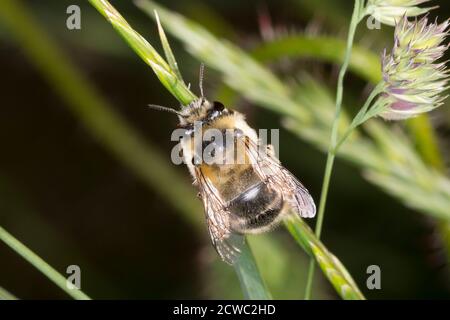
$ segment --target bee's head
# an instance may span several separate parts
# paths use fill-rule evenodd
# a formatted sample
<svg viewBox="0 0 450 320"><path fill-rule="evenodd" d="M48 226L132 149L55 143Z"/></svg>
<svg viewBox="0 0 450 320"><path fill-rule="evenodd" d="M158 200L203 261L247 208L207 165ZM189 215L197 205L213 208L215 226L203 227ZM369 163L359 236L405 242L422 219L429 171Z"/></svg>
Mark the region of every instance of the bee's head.
<svg viewBox="0 0 450 320"><path fill-rule="evenodd" d="M215 119L219 117L224 114L229 114L229 111L225 108L223 104L217 101L211 102L205 99L203 92L203 80L204 66L205 65L201 64L200 71L200 76L199 85L200 89L201 97L193 101L189 104L183 107L181 111L171 108L155 105L147 105L152 108L159 111L164 111L176 114L179 119L181 127L186 127L193 126L194 122L198 121L204 123L211 123Z"/></svg>
<svg viewBox="0 0 450 320"><path fill-rule="evenodd" d="M183 126L188 126L194 124L195 121L206 123L210 123L227 111L223 104L217 101L211 102L207 100L203 97L195 100L188 105L183 108L179 115L180 125Z"/></svg>
<svg viewBox="0 0 450 320"><path fill-rule="evenodd" d="M188 105L184 106L181 111L171 108L155 105L147 105L152 108L159 111L163 111L175 114L178 116L180 122L180 126L184 127L193 125L197 121L204 123L210 123L220 116L224 114L228 114L229 112L222 103L217 101L211 102L202 97L193 101Z"/></svg>

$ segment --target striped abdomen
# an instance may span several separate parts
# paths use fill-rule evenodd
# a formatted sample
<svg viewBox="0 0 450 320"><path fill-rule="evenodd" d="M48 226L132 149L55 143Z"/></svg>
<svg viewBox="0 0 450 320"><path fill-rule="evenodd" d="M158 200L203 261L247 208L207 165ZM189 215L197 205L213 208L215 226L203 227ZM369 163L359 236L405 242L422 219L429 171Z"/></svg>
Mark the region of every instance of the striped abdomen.
<svg viewBox="0 0 450 320"><path fill-rule="evenodd" d="M227 207L229 211L233 216L231 220L232 224L232 229L236 232L241 232L252 233L261 232L271 227L273 223L279 216L283 210L283 199L280 193L267 187L267 186L264 182L260 181L244 191L228 202Z"/></svg>

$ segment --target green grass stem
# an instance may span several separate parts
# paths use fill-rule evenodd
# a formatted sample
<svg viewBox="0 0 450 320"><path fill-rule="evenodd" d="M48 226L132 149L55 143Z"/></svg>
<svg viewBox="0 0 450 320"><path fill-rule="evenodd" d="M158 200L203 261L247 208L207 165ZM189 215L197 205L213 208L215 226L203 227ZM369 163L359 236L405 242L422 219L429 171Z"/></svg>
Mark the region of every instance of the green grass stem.
<svg viewBox="0 0 450 320"><path fill-rule="evenodd" d="M46 262L22 243L4 229L5 228L0 227L0 240L7 244L10 248L21 256L49 279L60 288L73 298L79 300L90 300L90 298L82 291L78 289L69 289L66 283L67 279L63 276Z"/></svg>

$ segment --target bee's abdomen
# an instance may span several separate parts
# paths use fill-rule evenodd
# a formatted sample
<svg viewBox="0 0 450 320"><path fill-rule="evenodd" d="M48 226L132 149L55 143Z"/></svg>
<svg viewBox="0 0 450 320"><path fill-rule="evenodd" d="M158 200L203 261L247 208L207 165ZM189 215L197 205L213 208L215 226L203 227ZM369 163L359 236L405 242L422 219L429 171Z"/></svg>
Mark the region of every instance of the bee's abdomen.
<svg viewBox="0 0 450 320"><path fill-rule="evenodd" d="M228 202L228 208L231 214L235 216L232 220L232 227L235 232L258 232L268 228L274 223L281 213L283 208L283 200L281 194L267 187L267 185L263 182L259 182L246 190L236 197Z"/></svg>

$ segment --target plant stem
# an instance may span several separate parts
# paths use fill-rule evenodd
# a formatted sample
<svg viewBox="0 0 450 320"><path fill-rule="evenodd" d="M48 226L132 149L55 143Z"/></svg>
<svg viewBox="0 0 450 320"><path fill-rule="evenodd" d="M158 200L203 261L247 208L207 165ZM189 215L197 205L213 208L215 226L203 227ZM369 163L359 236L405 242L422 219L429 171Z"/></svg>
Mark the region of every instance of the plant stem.
<svg viewBox="0 0 450 320"><path fill-rule="evenodd" d="M2 287L0 287L0 301L3 300L18 300L18 298Z"/></svg>
<svg viewBox="0 0 450 320"><path fill-rule="evenodd" d="M340 147L346 140L353 131L355 129L360 125L376 114L368 112L367 111L371 103L377 95L383 91L384 82L380 82L373 90L365 102L363 106L354 118L352 122L340 139L339 139L334 148L332 153L337 154ZM375 104L371 109L377 109L378 105L379 104Z"/></svg>
<svg viewBox="0 0 450 320"><path fill-rule="evenodd" d="M153 70L162 84L163 84L170 93L174 95L179 102L184 105L188 104L193 100L197 98L187 87L181 78L178 78L176 72L171 69L169 65L158 53L140 34L135 31L115 8L106 0L88 0L113 26L117 31L131 47ZM167 52L167 46L163 49Z"/></svg>
<svg viewBox="0 0 450 320"><path fill-rule="evenodd" d="M325 171L323 180L317 220L315 231L317 238L320 238L323 222L327 196L334 162L335 156L334 150L336 145L343 95L343 80L349 64L356 28L361 18L362 6L362 0L355 0L354 8L350 24L347 40L347 44L343 63L340 70L337 83L336 103L335 110L335 116L333 121L330 141L330 145L328 150ZM307 282L305 292L305 299L309 300L311 296L313 278L314 276L315 261L311 259L309 266Z"/></svg>
<svg viewBox="0 0 450 320"><path fill-rule="evenodd" d="M323 222L323 219L326 202L327 195L335 156L336 155L332 152L330 150L327 156L327 160L325 170L322 187L320 202L319 207L318 218L315 230L316 237L320 239L321 230ZM308 270L308 274L305 292L305 300L310 300L311 296L313 278L314 276L315 264L315 260L311 259Z"/></svg>
<svg viewBox="0 0 450 320"><path fill-rule="evenodd" d="M245 299L252 300L271 300L272 297L263 279L260 274L258 267L255 260L251 249L246 239L244 237L244 244L241 248L241 254L238 260L234 265L234 268L239 280L243 294Z"/></svg>
<svg viewBox="0 0 450 320"><path fill-rule="evenodd" d="M0 227L0 239L12 249L26 260L64 291L69 295L75 299L80 300L91 300L88 296L80 290L74 289L76 290L69 289L66 284L66 278L59 273L52 267L18 240L5 230L4 228Z"/></svg>
<svg viewBox="0 0 450 320"><path fill-rule="evenodd" d="M286 219L284 223L289 232L300 246L304 249L307 254L316 259L320 268L341 297L346 300L365 300L365 298L354 281L351 276L345 268L333 254L327 250L327 249L314 234L306 222L299 218L293 215L291 219Z"/></svg>

